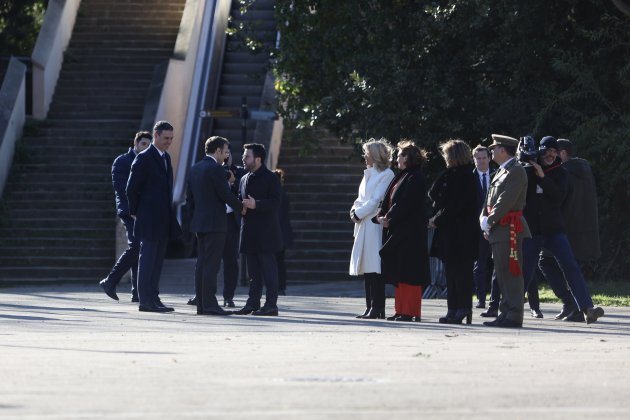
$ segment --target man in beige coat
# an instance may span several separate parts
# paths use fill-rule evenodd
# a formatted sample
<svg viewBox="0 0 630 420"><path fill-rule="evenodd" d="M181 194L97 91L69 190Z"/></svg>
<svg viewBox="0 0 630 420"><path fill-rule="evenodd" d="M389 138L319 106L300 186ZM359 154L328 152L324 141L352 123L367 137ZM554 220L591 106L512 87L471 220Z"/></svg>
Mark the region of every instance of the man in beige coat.
<svg viewBox="0 0 630 420"><path fill-rule="evenodd" d="M493 134L494 143L490 145L493 160L500 165L490 185L485 204L480 217L480 225L491 246L495 270L499 287L502 293L499 309L500 313L496 320L484 323L484 325L507 328L522 328L524 299L524 286L522 270L522 240L531 236L528 225L522 213L526 201L527 183L527 176L525 170L515 157L518 141L511 137Z"/></svg>

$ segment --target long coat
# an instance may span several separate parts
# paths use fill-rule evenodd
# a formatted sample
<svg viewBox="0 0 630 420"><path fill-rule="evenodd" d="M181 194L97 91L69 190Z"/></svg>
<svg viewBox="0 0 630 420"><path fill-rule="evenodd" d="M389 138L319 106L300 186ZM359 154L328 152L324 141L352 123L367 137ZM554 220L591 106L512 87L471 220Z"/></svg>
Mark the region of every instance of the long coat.
<svg viewBox="0 0 630 420"><path fill-rule="evenodd" d="M383 230L383 245L380 251L382 272L384 279L387 283L394 284L402 283L425 286L430 283L430 279L427 238L427 217L425 209L425 203L426 191L424 175L420 167L416 167L403 170L398 173L387 188L382 204L377 216L384 216L389 219L389 227ZM400 180L401 181L393 194L391 193Z"/></svg>
<svg viewBox="0 0 630 420"><path fill-rule="evenodd" d="M364 175L359 187L358 196L350 210L354 210L356 217L361 220L354 225L354 242L351 255L349 275L361 275L365 273L381 273L381 262L379 252L382 242L382 225L373 223L371 219L378 213L378 208L382 201L389 184L394 177L394 172L390 168L380 171L372 167L364 170Z"/></svg>
<svg viewBox="0 0 630 420"><path fill-rule="evenodd" d="M599 232L597 195L595 181L588 161L580 158L572 158L562 164L568 173L569 182L567 195L562 207L563 214L567 235L577 261L590 261L598 259L601 255Z"/></svg>
<svg viewBox="0 0 630 420"><path fill-rule="evenodd" d="M250 172L243 176L240 182L240 191L241 199L251 196L256 199L256 209L248 209L242 219L240 242L240 252L246 254L269 253L277 253L283 249L282 234L279 219L279 214L282 197L282 192L279 177L263 165L254 172Z"/></svg>
<svg viewBox="0 0 630 420"><path fill-rule="evenodd" d="M128 152L120 155L115 159L112 165L112 182L115 194L116 205L117 211L117 215L122 218L129 218L129 206L126 193L126 188L132 164L135 158L136 154L133 148L129 148Z"/></svg>
<svg viewBox="0 0 630 420"><path fill-rule="evenodd" d="M150 240L154 241L168 239L174 239L181 235L181 229L175 215L172 205L173 171L169 154L165 153L163 158L153 144L144 151L137 155L132 165L126 189L126 194L128 198L130 214L136 216L134 228L134 236L141 240Z"/></svg>
<svg viewBox="0 0 630 420"><path fill-rule="evenodd" d="M434 214L434 222L437 227L433 239L430 255L438 258L445 263L452 263L472 261L477 258L479 242L479 219L477 187L478 181L471 164L446 169L435 181L428 193L429 197L433 202Z"/></svg>

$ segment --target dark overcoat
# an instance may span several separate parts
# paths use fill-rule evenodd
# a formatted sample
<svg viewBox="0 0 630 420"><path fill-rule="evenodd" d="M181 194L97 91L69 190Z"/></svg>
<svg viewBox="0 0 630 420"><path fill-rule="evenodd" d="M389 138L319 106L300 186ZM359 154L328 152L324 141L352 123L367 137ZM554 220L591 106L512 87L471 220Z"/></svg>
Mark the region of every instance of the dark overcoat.
<svg viewBox="0 0 630 420"><path fill-rule="evenodd" d="M445 263L455 263L475 260L478 254L479 240L479 229L478 182L477 177L473 170L473 164L449 168L439 175L430 189L428 194L433 203L434 223L437 227L434 233L430 255L438 258Z"/></svg>
<svg viewBox="0 0 630 420"><path fill-rule="evenodd" d="M132 165L126 189L129 206L130 214L136 216L134 228L134 236L139 239L155 241L167 239L174 239L181 235L181 229L177 221L172 204L173 173L170 156L165 152L166 166L164 159L153 144L144 151L137 155Z"/></svg>
<svg viewBox="0 0 630 420"><path fill-rule="evenodd" d="M430 283L427 236L427 218L425 206L426 189L424 175L420 167L416 167L403 170L396 175L388 187L378 214L374 217L384 216L389 219L389 227L383 229L383 245L380 250L382 273L384 280L390 284L402 283L425 286ZM400 180L400 184L392 195L392 191Z"/></svg>
<svg viewBox="0 0 630 420"><path fill-rule="evenodd" d="M115 159L112 165L112 182L115 194L117 215L122 218L129 217L129 206L126 194L126 188L132 164L136 155L132 147L128 152L120 155Z"/></svg>
<svg viewBox="0 0 630 420"><path fill-rule="evenodd" d="M280 179L263 164L256 172L250 172L243 176L240 182L240 193L241 199L252 197L256 200L256 209L248 209L242 219L240 242L240 252L245 254L268 253L277 253L283 249L282 236L279 219L279 214L282 197Z"/></svg>

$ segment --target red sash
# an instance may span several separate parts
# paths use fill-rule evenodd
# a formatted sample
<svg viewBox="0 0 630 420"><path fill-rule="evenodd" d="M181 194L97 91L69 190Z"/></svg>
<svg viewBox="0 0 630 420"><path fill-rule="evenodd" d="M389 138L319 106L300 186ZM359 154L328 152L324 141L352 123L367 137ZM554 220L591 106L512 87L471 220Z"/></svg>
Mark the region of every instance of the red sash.
<svg viewBox="0 0 630 420"><path fill-rule="evenodd" d="M521 219L522 215L522 211L511 211L506 214L499 222L500 225L509 225L510 229L510 246L509 265L509 269L513 276L519 276L522 272L519 264L517 250L517 234L522 232L524 229ZM488 206L488 214L492 213L492 207Z"/></svg>

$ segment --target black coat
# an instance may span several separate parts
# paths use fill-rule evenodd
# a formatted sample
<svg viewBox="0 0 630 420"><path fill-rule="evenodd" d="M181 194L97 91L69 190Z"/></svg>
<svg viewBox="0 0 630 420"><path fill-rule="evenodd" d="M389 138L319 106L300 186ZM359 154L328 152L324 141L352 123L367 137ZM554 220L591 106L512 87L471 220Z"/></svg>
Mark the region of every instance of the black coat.
<svg viewBox="0 0 630 420"><path fill-rule="evenodd" d="M282 198L280 181L277 176L263 165L257 171L248 173L240 180L240 195L242 199L251 196L256 200L256 209L248 209L242 219L240 242L240 252L245 254L260 253L276 253L283 249L282 236L279 219L279 214Z"/></svg>
<svg viewBox="0 0 630 420"><path fill-rule="evenodd" d="M226 203L236 212L241 212L243 205L230 189L224 168L211 157L205 156L202 160L193 165L190 171L187 194L187 203L192 214L190 225L190 232L227 232Z"/></svg>
<svg viewBox="0 0 630 420"><path fill-rule="evenodd" d="M528 179L528 185L526 203L523 213L529 227L532 235L545 235L565 232L561 208L567 194L568 188L568 175L559 158L552 164L547 167L542 166L545 173L545 178L538 177L532 167L527 167Z"/></svg>
<svg viewBox="0 0 630 420"><path fill-rule="evenodd" d="M387 283L394 284L402 283L425 286L431 282L429 267L427 237L427 217L425 211L425 203L426 191L424 175L420 167L403 170L398 173L388 187L377 217L384 216L389 219L389 227L383 230L383 245L380 250L382 273L384 279ZM392 190L401 179L401 183L392 196Z"/></svg>
<svg viewBox="0 0 630 420"><path fill-rule="evenodd" d="M117 215L122 218L129 217L129 206L126 193L126 188L132 164L136 155L132 147L128 152L120 155L114 160L111 171L112 177L112 182L115 194Z"/></svg>
<svg viewBox="0 0 630 420"><path fill-rule="evenodd" d="M471 164L446 169L435 181L429 191L429 198L433 201L434 217L434 222L437 227L434 233L430 255L438 258L446 263L456 263L462 261L472 261L477 258L479 242L479 234L478 177L473 171L473 165Z"/></svg>
<svg viewBox="0 0 630 420"><path fill-rule="evenodd" d="M132 165L126 189L126 194L128 198L130 214L136 216L134 227L134 236L141 240L149 240L153 241L176 238L182 234L181 229L175 215L172 204L173 172L169 154L165 153L167 163L165 168L164 160L155 146L151 145L144 151L137 155Z"/></svg>

